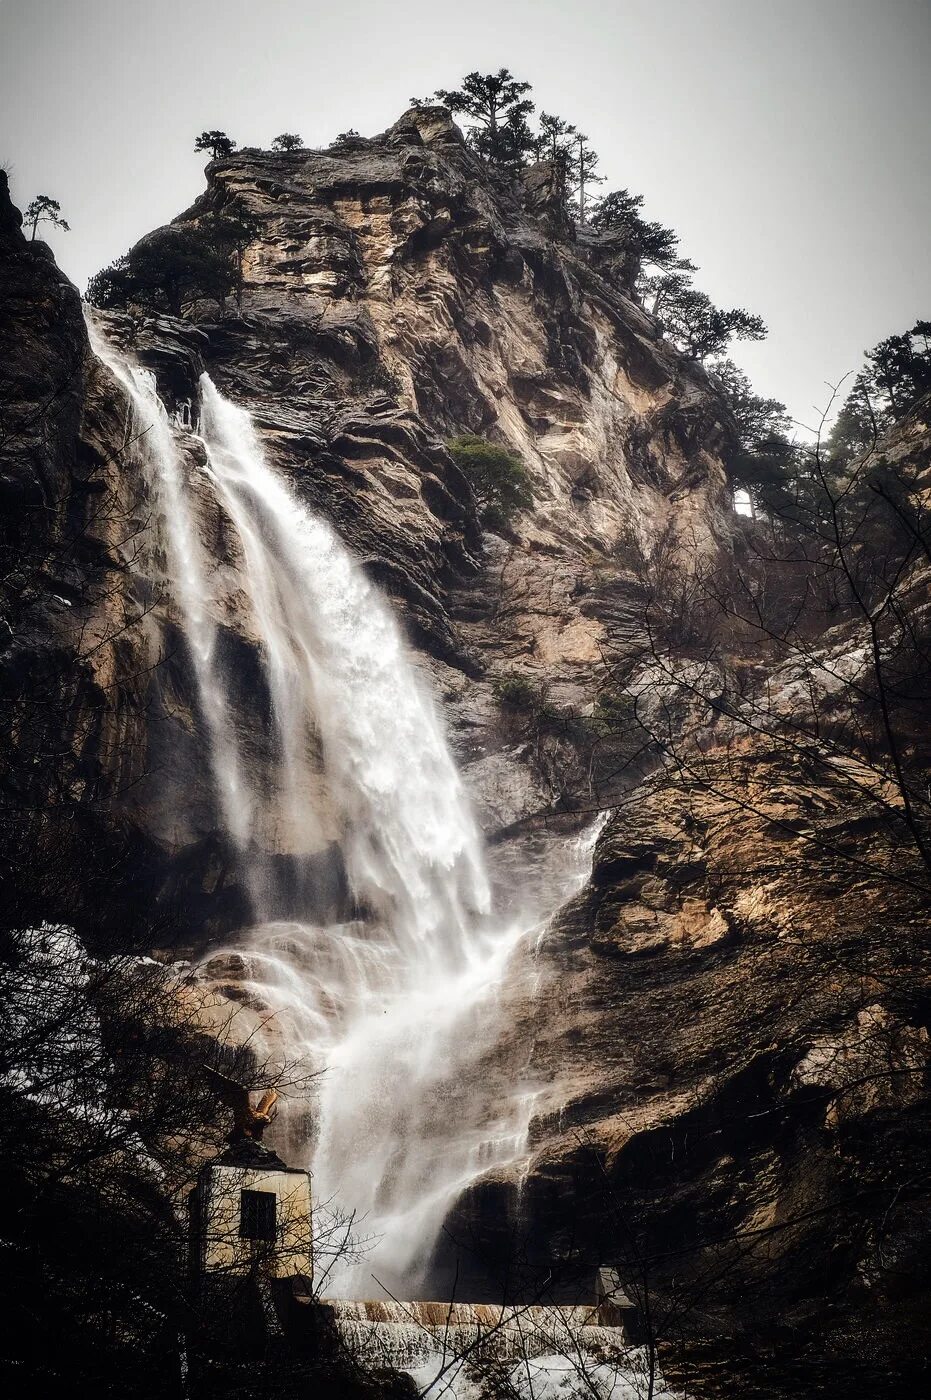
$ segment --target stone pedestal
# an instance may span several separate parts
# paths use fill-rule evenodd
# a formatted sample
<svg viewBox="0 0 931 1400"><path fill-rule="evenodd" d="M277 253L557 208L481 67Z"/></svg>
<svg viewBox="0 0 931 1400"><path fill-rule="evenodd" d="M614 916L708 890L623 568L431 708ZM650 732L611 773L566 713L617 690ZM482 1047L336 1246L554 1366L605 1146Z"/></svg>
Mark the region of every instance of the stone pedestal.
<svg viewBox="0 0 931 1400"><path fill-rule="evenodd" d="M272 1280L296 1280L305 1282L308 1292L313 1271L310 1173L289 1167L273 1152L249 1140L237 1143L202 1169L190 1202L192 1266L205 1279L257 1277Z"/></svg>

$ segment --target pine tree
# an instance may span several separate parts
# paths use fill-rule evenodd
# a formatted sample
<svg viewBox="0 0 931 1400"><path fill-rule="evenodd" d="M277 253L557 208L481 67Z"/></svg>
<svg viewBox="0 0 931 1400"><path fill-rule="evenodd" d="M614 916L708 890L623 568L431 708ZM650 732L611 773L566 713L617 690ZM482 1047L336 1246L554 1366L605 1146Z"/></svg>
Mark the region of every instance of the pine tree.
<svg viewBox="0 0 931 1400"><path fill-rule="evenodd" d="M28 206L24 215L24 222L31 225L31 241L35 241L38 224L43 222L47 222L65 231L70 231L70 226L67 221L60 216L60 203L46 195L42 194L35 197Z"/></svg>
<svg viewBox="0 0 931 1400"><path fill-rule="evenodd" d="M588 138L584 133L575 131L572 140L572 149L569 166L570 174L570 187L577 203L578 220L582 225L586 223L593 197L590 191L593 186L604 183L604 177L596 173L600 158L590 147Z"/></svg>
<svg viewBox="0 0 931 1400"><path fill-rule="evenodd" d="M623 233L625 240L640 264L646 264L669 270L677 270L684 273L697 270L692 262L678 257L678 235L671 229L656 221L646 221L640 211L644 202L643 196L633 194L625 188L608 193L595 204L589 221L591 226L597 230Z"/></svg>
<svg viewBox="0 0 931 1400"><path fill-rule="evenodd" d="M230 156L235 149L236 145L223 131L217 130L203 131L195 140L194 148L196 152L209 150L213 159L218 159Z"/></svg>
<svg viewBox="0 0 931 1400"><path fill-rule="evenodd" d="M483 75L476 71L466 74L461 88L453 90L438 89L434 96L454 113L466 115L474 124L469 136L470 144L485 159L491 163L507 167L521 166L536 145L526 119L534 109L534 103L525 96L532 85L515 79L508 69L502 68L496 73Z"/></svg>
<svg viewBox="0 0 931 1400"><path fill-rule="evenodd" d="M535 140L535 152L538 159L550 161L554 166L568 169L571 158L572 139L576 134L575 126L552 114L541 112L539 120L540 131Z"/></svg>
<svg viewBox="0 0 931 1400"><path fill-rule="evenodd" d="M919 398L931 391L931 322L918 320L908 333L886 337L866 354L866 366L855 378L850 392L838 415L830 436L829 446L832 460L845 461L871 447L879 434L903 416Z"/></svg>
<svg viewBox="0 0 931 1400"><path fill-rule="evenodd" d="M282 153L286 153L303 148L303 140L301 136L293 133L282 133L274 138L271 144L274 151Z"/></svg>

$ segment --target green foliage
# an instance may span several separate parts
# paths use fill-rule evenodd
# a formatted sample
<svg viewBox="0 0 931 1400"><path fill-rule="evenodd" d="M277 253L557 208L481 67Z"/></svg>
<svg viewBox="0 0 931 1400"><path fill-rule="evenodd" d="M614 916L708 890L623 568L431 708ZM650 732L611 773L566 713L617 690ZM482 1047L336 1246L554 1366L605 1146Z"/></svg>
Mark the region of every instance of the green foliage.
<svg viewBox="0 0 931 1400"><path fill-rule="evenodd" d="M534 712L540 704L541 692L539 687L517 673L509 673L495 681L493 691L496 701L504 708L516 711Z"/></svg>
<svg viewBox="0 0 931 1400"><path fill-rule="evenodd" d="M89 280L86 296L91 305L120 308L131 305L180 315L185 305L208 297L221 302L240 285L242 249L254 234L254 226L242 217L230 214L207 217L197 225L164 227L143 239L127 253Z"/></svg>
<svg viewBox="0 0 931 1400"><path fill-rule="evenodd" d="M606 738L624 734L637 724L635 703L633 698L625 692L612 690L603 690L596 698L590 728L595 736Z"/></svg>
<svg viewBox="0 0 931 1400"><path fill-rule="evenodd" d="M451 90L437 89L435 96L454 113L466 116L473 124L469 134L470 143L477 153L492 164L519 169L536 145L527 120L535 104L525 96L530 90L530 84L514 78L508 69L502 68L495 73L484 74L474 71L466 75L460 88Z"/></svg>
<svg viewBox="0 0 931 1400"><path fill-rule="evenodd" d="M222 302L223 269L233 268L233 283L240 308L242 301L243 275L243 259L246 248L257 236L260 226L259 221L239 202L234 200L221 211L201 220L198 226L198 231L210 256L215 259L218 269L219 298Z"/></svg>
<svg viewBox="0 0 931 1400"><path fill-rule="evenodd" d="M876 396L891 419L898 420L920 396L931 390L931 322L919 320L909 332L884 339L868 353L865 373L865 389Z"/></svg>
<svg viewBox="0 0 931 1400"><path fill-rule="evenodd" d="M846 462L869 448L876 440L881 430L882 412L878 401L874 404L870 395L866 372L861 372L854 381L852 389L840 410L828 437L827 450L830 461L835 464Z"/></svg>
<svg viewBox="0 0 931 1400"><path fill-rule="evenodd" d="M680 269L657 277L643 278L641 286L642 293L653 295L651 311L660 321L666 334L691 357L702 361L710 356L724 354L732 339L764 339L768 331L762 318L741 308L722 310L714 306L707 294L693 287L686 272Z"/></svg>
<svg viewBox="0 0 931 1400"><path fill-rule="evenodd" d="M122 255L90 277L85 294L85 300L91 305L103 308L122 308L128 303L131 281L128 271L128 255Z"/></svg>
<svg viewBox="0 0 931 1400"><path fill-rule="evenodd" d="M457 464L470 481L481 511L483 522L492 529L506 528L520 510L528 509L533 505L534 496L528 472L521 458L509 450L475 435L464 434L447 441L447 447Z"/></svg>
<svg viewBox="0 0 931 1400"><path fill-rule="evenodd" d="M585 222L592 202L591 189L604 181L597 171L599 159L585 135L572 124L551 113L541 112L538 132L534 135L527 121L535 105L527 95L531 89L530 84L516 79L507 68L501 68L495 73L484 74L474 71L466 75L459 89L438 89L434 96L454 113L465 116L470 124L468 139L473 149L490 164L512 171L520 170L530 159L551 161L563 178L566 200L580 221ZM424 105L419 99L412 99L412 106Z"/></svg>
<svg viewBox="0 0 931 1400"><path fill-rule="evenodd" d="M291 152L303 148L304 143L301 136L293 133L282 133L274 138L271 144L272 150L283 153Z"/></svg>
<svg viewBox="0 0 931 1400"><path fill-rule="evenodd" d="M576 133L576 127L557 116L542 111L539 118L539 132L534 141L534 153L537 159L549 161L556 167L568 172L572 157L572 140Z"/></svg>
<svg viewBox="0 0 931 1400"><path fill-rule="evenodd" d="M931 322L918 319L910 331L885 338L866 354L866 367L857 376L832 430L828 445L830 460L835 463L846 461L872 447L879 435L902 417L918 399L931 391Z"/></svg>
<svg viewBox="0 0 931 1400"><path fill-rule="evenodd" d="M590 147L587 136L583 133L575 131L572 140L569 168L569 193L574 197L577 215L580 223L586 223L593 199L591 187L604 183L604 177L597 173L600 156Z"/></svg>
<svg viewBox="0 0 931 1400"><path fill-rule="evenodd" d="M195 152L209 151L213 159L225 158L231 155L235 149L236 143L227 136L225 132L218 130L203 131L196 139L194 146Z"/></svg>
<svg viewBox="0 0 931 1400"><path fill-rule="evenodd" d="M723 356L732 340L761 340L768 331L761 317L742 308L721 309L692 284L692 274L698 271L694 263L679 256L679 239L675 231L655 221L646 221L641 214L644 199L625 188L610 193L595 206L590 223L597 232L616 235L625 254L619 262L623 282L660 322L666 334L691 357L703 361L712 356Z"/></svg>
<svg viewBox="0 0 931 1400"><path fill-rule="evenodd" d="M61 217L60 212L61 207L59 202L46 195L42 194L35 197L26 208L24 215L24 223L31 226L31 241L35 241L38 224L43 222L47 222L65 231L70 231L70 226L66 220Z"/></svg>
<svg viewBox="0 0 931 1400"><path fill-rule="evenodd" d="M713 379L726 401L736 424L741 443L748 450L758 449L776 440L785 439L790 431L791 423L784 404L777 400L756 395L749 379L732 360L726 359L713 364L710 368Z"/></svg>
<svg viewBox="0 0 931 1400"><path fill-rule="evenodd" d="M538 160L549 161L560 175L564 185L567 213L577 216L582 222L587 222L592 202L591 187L603 183L603 177L596 173L599 157L592 149L586 136L574 125L553 114L542 112L539 119L539 133L534 140L534 152Z"/></svg>
<svg viewBox="0 0 931 1400"><path fill-rule="evenodd" d="M591 227L600 232L609 233L621 239L630 265L629 280L634 283L645 265L676 272L682 275L697 270L694 264L678 256L678 235L671 229L656 221L647 221L642 216L643 196L633 194L625 188L611 192L596 204L590 220Z"/></svg>
<svg viewBox="0 0 931 1400"><path fill-rule="evenodd" d="M592 736L589 724L573 706L557 706L548 699L546 686L534 683L519 673L512 672L496 679L493 688L494 697L502 709L530 723L540 732L550 733L577 743L586 743Z"/></svg>
<svg viewBox="0 0 931 1400"><path fill-rule="evenodd" d="M731 484L748 492L753 504L769 511L781 512L788 508L791 485L798 466L798 450L790 437L792 425L784 405L777 400L756 395L749 378L728 358L711 366L711 377L729 408L737 430L737 442L725 458Z"/></svg>

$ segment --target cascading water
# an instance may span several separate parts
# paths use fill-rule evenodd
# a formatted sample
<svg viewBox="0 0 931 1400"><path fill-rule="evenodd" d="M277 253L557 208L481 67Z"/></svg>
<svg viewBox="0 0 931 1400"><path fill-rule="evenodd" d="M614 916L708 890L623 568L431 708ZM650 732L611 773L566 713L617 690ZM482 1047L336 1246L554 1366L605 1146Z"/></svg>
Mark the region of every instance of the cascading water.
<svg viewBox="0 0 931 1400"><path fill-rule="evenodd" d="M330 525L306 507L266 462L250 415L224 398L205 374L201 381L202 478L239 540L240 587L250 607L271 705L277 763L272 780L247 786L218 655L217 609L199 536L193 488L150 374L125 360L91 327L93 348L122 384L132 408L130 443L149 479L165 539L166 574L184 621L206 725L221 818L249 870L255 925L240 940L251 988L275 1009L276 1030L286 1051L322 1068L311 1153L316 1197L357 1213L360 1233L377 1241L361 1268L337 1261L326 1291L350 1297L372 1292L371 1276L414 1297L447 1208L482 1171L516 1162L524 1150L534 1095L518 1091L490 1103L470 1072L501 1032L498 996L512 952L536 920L494 921L479 831L433 704L419 677L391 611ZM295 850L309 849L318 818L307 803L321 766L355 912L349 923L322 925L309 907L280 918L284 901L259 853L256 832L289 829Z"/></svg>
<svg viewBox="0 0 931 1400"><path fill-rule="evenodd" d="M120 355L101 334L90 314L85 315L92 352L107 366L125 392L130 409L123 452L144 467L166 550L165 574L155 582L171 594L181 610L209 744L209 756L223 824L237 847L242 847L248 838L251 816L248 796L243 787L235 738L229 721L225 695L216 667L217 629L208 608L207 566L184 479L184 473L167 412L158 395L153 374Z"/></svg>
<svg viewBox="0 0 931 1400"><path fill-rule="evenodd" d="M252 934L253 963L263 992L279 1009L289 1044L326 1066L319 1097L319 1127L313 1159L316 1195L356 1210L377 1240L380 1265L395 1285L417 1273L432 1242L431 1220L475 1171L470 1159L488 1145L482 1124L460 1115L458 1133L437 1133L438 1122L449 1109L449 1084L466 1057L452 1044L456 1036L471 1040L517 931L488 924L489 890L477 827L435 711L412 666L394 616L327 522L309 513L266 464L249 414L224 399L206 375L201 381L201 430L216 491L243 543L245 585L261 627L283 768L292 778L314 759L311 738L316 731L331 800L339 814L341 846L350 888L366 917L352 925L328 929L265 923ZM497 1125L503 1151L513 1152L518 1130ZM333 1288L353 1288L345 1270L335 1272Z"/></svg>

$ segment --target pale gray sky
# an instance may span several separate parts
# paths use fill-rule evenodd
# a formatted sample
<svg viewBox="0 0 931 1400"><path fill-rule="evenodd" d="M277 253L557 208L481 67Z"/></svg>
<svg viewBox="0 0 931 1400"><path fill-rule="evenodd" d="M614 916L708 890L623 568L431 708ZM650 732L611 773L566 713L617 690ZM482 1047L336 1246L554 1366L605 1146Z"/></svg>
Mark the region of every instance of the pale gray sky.
<svg viewBox="0 0 931 1400"><path fill-rule="evenodd" d="M762 314L770 326L769 341L737 350L759 391L782 398L803 422L825 398L824 382L857 367L865 347L931 313L928 230L931 225L931 5L928 0L437 0L19 0L0 0L0 154L21 207L38 191L59 199L74 231L49 237L63 267L79 285L141 235L175 215L201 191L203 158L192 151L193 136L205 127L222 127L241 144L266 144L281 130L298 131L310 145L324 144L350 125L367 135L386 128L415 96L455 83L468 69L506 66L533 83L537 104L578 124L592 137L611 187L626 185L646 196L646 212L679 230L684 251L702 267L696 282L722 305L743 305Z"/></svg>

